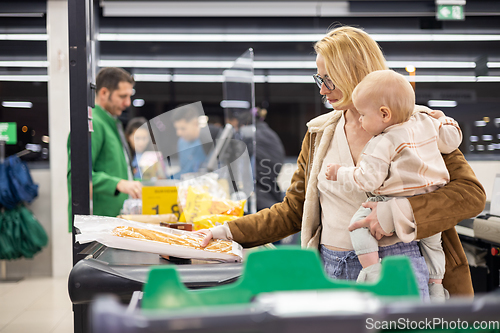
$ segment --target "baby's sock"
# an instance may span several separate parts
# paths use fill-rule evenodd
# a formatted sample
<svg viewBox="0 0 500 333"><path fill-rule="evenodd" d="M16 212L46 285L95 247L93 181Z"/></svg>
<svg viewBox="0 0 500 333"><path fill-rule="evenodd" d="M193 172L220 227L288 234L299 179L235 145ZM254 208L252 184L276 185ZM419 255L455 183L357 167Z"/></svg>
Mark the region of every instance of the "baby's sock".
<svg viewBox="0 0 500 333"><path fill-rule="evenodd" d="M373 283L378 281L380 277L381 273L381 269L382 267L380 262L362 269L357 279L357 282L364 282Z"/></svg>
<svg viewBox="0 0 500 333"><path fill-rule="evenodd" d="M431 301L434 302L445 302L446 299L449 299L449 292L444 288L442 284L438 284L433 282L429 284L429 296Z"/></svg>

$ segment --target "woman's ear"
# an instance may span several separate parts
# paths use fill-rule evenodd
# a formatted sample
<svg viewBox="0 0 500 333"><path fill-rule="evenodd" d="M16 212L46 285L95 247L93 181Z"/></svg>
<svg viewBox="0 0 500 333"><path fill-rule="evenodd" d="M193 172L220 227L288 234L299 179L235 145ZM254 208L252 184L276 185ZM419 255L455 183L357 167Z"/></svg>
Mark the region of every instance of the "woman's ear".
<svg viewBox="0 0 500 333"><path fill-rule="evenodd" d="M392 114L390 109L389 108L385 106L381 106L379 110L382 116L382 120L385 122L389 122L392 118Z"/></svg>

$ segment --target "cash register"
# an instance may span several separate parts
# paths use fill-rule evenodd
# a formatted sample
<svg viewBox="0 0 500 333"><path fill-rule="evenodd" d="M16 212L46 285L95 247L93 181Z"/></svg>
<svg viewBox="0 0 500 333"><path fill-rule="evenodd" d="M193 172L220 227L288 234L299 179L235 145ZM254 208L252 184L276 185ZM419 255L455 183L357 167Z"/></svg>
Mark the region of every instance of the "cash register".
<svg viewBox="0 0 500 333"><path fill-rule="evenodd" d="M461 222L455 227L459 235L467 255L470 267L475 293L487 292L497 289L500 285L500 185L500 174L497 174L494 182L492 195L490 205L486 207L482 214L473 219L468 219Z"/></svg>

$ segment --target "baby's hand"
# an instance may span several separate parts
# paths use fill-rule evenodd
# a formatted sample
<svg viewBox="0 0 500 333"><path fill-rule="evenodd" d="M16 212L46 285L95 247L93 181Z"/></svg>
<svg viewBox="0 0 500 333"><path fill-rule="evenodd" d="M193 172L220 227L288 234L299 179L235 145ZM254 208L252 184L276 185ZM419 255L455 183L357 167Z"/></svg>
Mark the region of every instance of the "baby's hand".
<svg viewBox="0 0 500 333"><path fill-rule="evenodd" d="M325 175L327 180L337 181L337 176L338 170L341 166L340 164L332 163L330 164L328 164L326 170Z"/></svg>
<svg viewBox="0 0 500 333"><path fill-rule="evenodd" d="M432 117L436 119L438 119L446 115L441 111L439 110L431 110L428 114Z"/></svg>

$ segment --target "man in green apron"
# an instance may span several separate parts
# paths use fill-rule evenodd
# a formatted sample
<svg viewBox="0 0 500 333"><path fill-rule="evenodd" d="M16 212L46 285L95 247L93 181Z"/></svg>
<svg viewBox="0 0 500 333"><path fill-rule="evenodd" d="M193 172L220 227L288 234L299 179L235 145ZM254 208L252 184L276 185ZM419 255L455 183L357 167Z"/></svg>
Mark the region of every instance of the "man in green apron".
<svg viewBox="0 0 500 333"><path fill-rule="evenodd" d="M102 69L98 74L96 80L96 89L95 106L92 110L92 119L93 131L91 135L93 215L114 216L119 214L124 202L128 198L140 198L142 185L139 181L133 181L131 166L130 162L132 157L124 135L122 123L118 118L126 108L130 106L133 92L134 80L130 74L123 69L110 67ZM70 141L68 138L68 175L69 209L70 231L71 229L71 172Z"/></svg>

